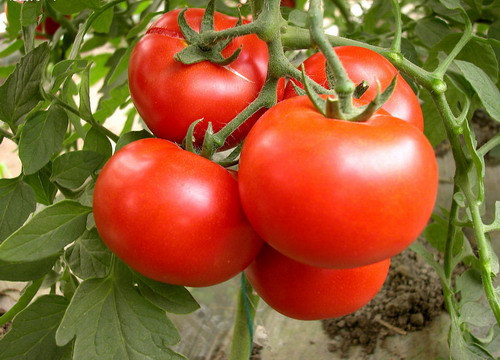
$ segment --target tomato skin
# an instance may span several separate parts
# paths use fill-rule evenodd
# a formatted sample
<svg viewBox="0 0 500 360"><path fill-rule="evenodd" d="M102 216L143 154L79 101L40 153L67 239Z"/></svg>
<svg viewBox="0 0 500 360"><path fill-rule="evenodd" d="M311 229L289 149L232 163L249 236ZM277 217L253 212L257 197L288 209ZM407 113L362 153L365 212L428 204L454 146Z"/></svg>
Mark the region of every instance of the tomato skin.
<svg viewBox="0 0 500 360"><path fill-rule="evenodd" d="M158 137L181 143L191 123L199 119L204 119L195 129L196 143L201 144L207 126L210 121L215 132L219 130L256 98L266 79L268 55L267 45L255 35L242 36L232 41L222 52L225 57L231 55L238 47L242 46L242 51L236 60L227 66L221 66L205 61L190 66L174 60L174 55L187 46L176 20L181 9L177 9L166 13L151 26L147 33L136 45L131 55L129 66L129 85L133 102L149 129ZM247 120L226 142L226 148L238 144L263 112L259 111ZM185 14L188 24L198 32L204 13L204 9L188 9ZM215 12L215 31L233 27L238 19Z"/></svg>
<svg viewBox="0 0 500 360"><path fill-rule="evenodd" d="M104 242L116 255L132 268L146 276L159 281L186 286L208 286L227 280L242 271L253 261L263 243L246 220L240 205L237 182L233 175L219 165L199 156L181 149L167 140L152 138L134 142L119 150L106 164L97 179L94 194L94 217L98 231Z"/></svg>
<svg viewBox="0 0 500 360"><path fill-rule="evenodd" d="M265 245L253 263L245 270L245 274L256 291L272 308L286 316L301 320L316 320L339 317L354 312L368 303L378 292L382 286L387 276L390 263L390 259L362 267L347 269L325 269L302 264L285 256L269 246Z"/></svg>
<svg viewBox="0 0 500 360"><path fill-rule="evenodd" d="M334 48L350 79L357 85L364 80L368 82L369 86L368 90L364 93L360 100L367 103L374 99L378 91L377 79L380 83L381 89L384 90L390 83L395 75L398 74L396 86L392 95L393 96L381 107L392 115L408 122L423 130L424 124L423 116L419 101L412 89L391 63L381 55L371 50L365 48L353 46L342 46ZM325 67L326 63L325 57L322 53L318 52L304 61L305 72L314 80L328 89L328 84ZM291 82L286 86L284 98L289 98L297 95ZM293 82L303 88L303 85L293 79Z"/></svg>
<svg viewBox="0 0 500 360"><path fill-rule="evenodd" d="M424 228L432 211L436 199L438 180L437 162L431 146L421 131L399 119L379 112L366 122L350 122L325 118L313 106L306 95L282 101L265 113L250 132L242 148L239 172L240 197L246 214L253 227L265 241L282 253L298 261L314 266L333 268L348 268L366 265L394 256L410 245Z"/></svg>

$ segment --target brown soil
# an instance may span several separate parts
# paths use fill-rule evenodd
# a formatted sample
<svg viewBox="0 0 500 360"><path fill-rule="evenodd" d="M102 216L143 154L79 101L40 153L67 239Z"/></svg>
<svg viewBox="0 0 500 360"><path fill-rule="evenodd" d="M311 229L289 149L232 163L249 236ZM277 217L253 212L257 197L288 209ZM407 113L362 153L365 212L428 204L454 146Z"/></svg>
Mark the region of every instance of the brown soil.
<svg viewBox="0 0 500 360"><path fill-rule="evenodd" d="M434 318L441 314L444 309L444 302L440 282L436 272L412 251L408 250L393 257L388 277L382 289L369 304L353 314L337 319L322 320L323 329L333 341L328 345L331 352L340 352L343 357L347 358L350 346L361 345L366 355L373 353L379 341L391 335L401 334L422 329Z"/></svg>

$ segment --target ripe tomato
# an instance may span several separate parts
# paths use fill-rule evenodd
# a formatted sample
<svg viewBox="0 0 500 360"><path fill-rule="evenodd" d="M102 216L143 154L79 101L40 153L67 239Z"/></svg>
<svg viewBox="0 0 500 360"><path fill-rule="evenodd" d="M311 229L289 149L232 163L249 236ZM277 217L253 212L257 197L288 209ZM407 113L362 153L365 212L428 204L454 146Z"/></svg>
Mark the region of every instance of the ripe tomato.
<svg viewBox="0 0 500 360"><path fill-rule="evenodd" d="M381 89L384 90L390 83L395 75L398 74L397 81L392 97L381 107L394 116L411 123L422 131L424 124L422 111L417 97L411 88L398 71L390 62L381 55L371 50L365 48L353 46L342 46L334 48L349 77L356 85L364 80L369 83L369 88L360 99L364 102L367 103L374 99L378 91L377 79L380 83ZM328 83L326 75L326 61L323 53L316 53L304 61L305 70L307 75L320 84L328 88ZM285 98L297 96L292 84L290 82L285 89ZM296 84L303 88L303 85L294 80Z"/></svg>
<svg viewBox="0 0 500 360"><path fill-rule="evenodd" d="M221 66L205 61L190 66L174 60L174 55L187 46L179 27L177 20L180 9L167 12L151 26L144 37L136 45L131 55L129 66L129 85L133 101L139 113L151 131L158 137L181 143L191 123L199 119L204 120L195 127L195 139L200 144L209 122L213 125L214 131L218 131L256 98L265 81L267 70L268 55L266 43L253 34L236 38L222 52L226 58L242 45L242 50L237 59L229 65ZM263 112L259 111L246 121L226 142L226 148L238 144ZM185 14L188 24L198 32L204 13L204 9L188 9ZM215 12L215 31L233 27L238 19Z"/></svg>
<svg viewBox="0 0 500 360"><path fill-rule="evenodd" d="M237 182L233 176L221 166L199 156L181 149L167 140L152 138L134 142L119 150L107 163L99 175L95 187L93 204L95 221L99 233L106 245L120 258L132 268L146 276L159 281L186 286L208 286L227 280L242 271L253 261L263 243L245 219L239 200Z"/></svg>
<svg viewBox="0 0 500 360"><path fill-rule="evenodd" d="M438 180L437 163L431 146L420 130L399 119L380 111L366 122L352 122L326 118L315 109L306 95L282 101L266 112L250 132L243 145L239 171L239 189L244 210L253 227L265 241L284 254L300 262L319 267L346 268L361 266L380 261L399 253L414 241L426 225L436 199Z"/></svg>
<svg viewBox="0 0 500 360"><path fill-rule="evenodd" d="M325 269L302 264L285 256L269 246L264 246L254 262L245 271L246 276L258 294L263 298L266 303L279 312L289 317L301 320L316 320L343 316L353 312L367 304L378 292L382 286L387 276L390 263L390 259L366 266L349 269Z"/></svg>

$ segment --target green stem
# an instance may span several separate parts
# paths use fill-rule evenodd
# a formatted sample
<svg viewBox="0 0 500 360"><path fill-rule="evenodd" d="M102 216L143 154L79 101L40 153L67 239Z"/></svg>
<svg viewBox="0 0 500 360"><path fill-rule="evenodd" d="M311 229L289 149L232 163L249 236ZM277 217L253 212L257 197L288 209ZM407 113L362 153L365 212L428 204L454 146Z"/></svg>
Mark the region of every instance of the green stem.
<svg viewBox="0 0 500 360"><path fill-rule="evenodd" d="M472 25L466 13L462 9L462 13L465 23L465 28L463 33L458 43L454 47L453 49L443 62L441 62L435 70L434 73L435 76L441 79L443 79L445 73L452 62L465 46L472 38L473 34Z"/></svg>
<svg viewBox="0 0 500 360"><path fill-rule="evenodd" d="M4 325L10 321L20 312L26 308L37 293L41 286L43 282L44 278L39 278L41 279L33 280L31 284L26 287L23 293L16 304L8 311L0 317L0 326Z"/></svg>
<svg viewBox="0 0 500 360"><path fill-rule="evenodd" d="M457 228L456 221L458 218L458 213L459 207L456 201L453 198L452 200L449 217L447 236L444 257L444 271L447 281L451 281L451 276L453 269L453 258L454 240L457 234ZM453 193L454 195L459 189L455 182Z"/></svg>
<svg viewBox="0 0 500 360"><path fill-rule="evenodd" d="M217 31L213 30L205 31L202 34L198 34L200 41L203 45L209 46L219 41L229 39L235 38L241 36L258 33L260 28L260 23L257 21L237 26L230 28Z"/></svg>
<svg viewBox="0 0 500 360"><path fill-rule="evenodd" d="M88 123L98 131L109 138L115 143L119 140L119 136L114 133L105 127L101 124L94 120L87 120L83 118L79 111L60 99L54 95L50 93L46 93L47 100L52 101L58 105L69 111Z"/></svg>
<svg viewBox="0 0 500 360"><path fill-rule="evenodd" d="M355 85L349 78L340 60L336 54L323 31L323 17L320 0L311 0L308 15L310 33L312 41L318 46L325 56L328 64L333 72L336 81L335 84L334 89L338 96L340 105L343 112L348 114L352 112L353 105L352 102L352 96L355 90Z"/></svg>
<svg viewBox="0 0 500 360"><path fill-rule="evenodd" d="M252 115L262 108L269 108L275 104L277 100L276 97L277 79L272 78L268 78L257 98L252 102L233 119L219 131L212 135L206 135L212 137L212 141L205 141L201 154L202 157L211 158L212 156L219 147L223 146L227 138Z"/></svg>
<svg viewBox="0 0 500 360"><path fill-rule="evenodd" d="M473 227L478 248L480 270L483 286L487 299L492 310L498 325L500 326L500 304L496 294L492 279L491 258L489 253L486 235L480 212L480 204L474 199L474 195L469 188L464 191L471 213L473 223Z"/></svg>
<svg viewBox="0 0 500 360"><path fill-rule="evenodd" d="M399 4L398 0L391 0L391 2L393 10L395 22L395 30L394 37L393 41L391 45L391 51L398 53L402 52L401 51L401 44L402 28L401 13Z"/></svg>
<svg viewBox="0 0 500 360"><path fill-rule="evenodd" d="M229 359L232 360L248 360L250 356L253 343L253 327L252 325L259 299L257 295L252 294L253 290L252 287L244 275L242 273L242 288L239 294L235 320L234 324L232 344Z"/></svg>
<svg viewBox="0 0 500 360"><path fill-rule="evenodd" d="M478 201L471 188L468 176L469 170L469 163L463 149L459 136L460 132L456 124L456 120L447 102L444 94L439 94L433 93L432 96L436 104L445 126L450 143L456 166L455 182L455 186L461 189L465 196L472 219L473 227L477 243L479 255L479 263L483 286L488 301L498 324L500 325L500 307L491 278L491 259L489 254L487 241L485 233L485 227L480 214L480 209L481 201ZM476 179L480 182L484 179Z"/></svg>
<svg viewBox="0 0 500 360"><path fill-rule="evenodd" d="M401 54L396 54L392 51L381 47L371 45L358 41L332 35L327 35L328 42L333 46L355 46L367 48L384 56L400 71L414 80L429 91L434 91L443 92L446 90L441 79L437 77L433 74L423 69L406 59ZM311 36L309 30L289 25L282 31L282 41L285 48L290 50L297 49L306 49L312 46Z"/></svg>
<svg viewBox="0 0 500 360"><path fill-rule="evenodd" d="M500 133L498 133L492 138L478 149L478 151L477 151L479 155L484 157L487 153L497 146L499 146L500 144Z"/></svg>

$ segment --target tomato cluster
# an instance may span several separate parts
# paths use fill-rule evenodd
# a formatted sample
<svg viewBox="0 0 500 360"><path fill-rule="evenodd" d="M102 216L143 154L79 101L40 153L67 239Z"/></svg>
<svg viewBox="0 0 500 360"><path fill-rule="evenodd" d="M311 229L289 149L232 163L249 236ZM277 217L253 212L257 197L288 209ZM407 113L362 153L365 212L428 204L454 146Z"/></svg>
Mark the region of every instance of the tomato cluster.
<svg viewBox="0 0 500 360"><path fill-rule="evenodd" d="M162 15L139 42L132 54L129 71L132 98L145 122L158 138L140 140L123 147L105 165L97 180L94 196L94 216L99 233L108 247L127 264L144 275L163 282L191 286L207 286L226 280L244 270L253 287L268 304L285 315L299 319L316 319L346 315L365 305L379 290L387 275L391 257L405 249L422 232L434 205L437 189L437 166L432 147L422 133L422 115L417 98L403 78L399 77L395 91L385 105L367 120L355 122L329 118L318 111L307 96L297 96L289 83L285 99L265 112L253 115L228 144L235 145L248 133L242 148L237 175L207 159L179 147L190 124L201 117L205 120L194 136L200 142L209 122L220 129L257 96L264 82L267 65L265 43L253 36L239 38L227 46L231 51L243 44L241 55L229 68L204 61L193 65L185 65L175 60L173 55L187 46L177 23L178 10ZM353 47L335 49L353 82L367 81L371 87L355 104L365 104L375 97L377 80L384 88L398 72L385 59L370 50ZM305 61L307 73L320 83L325 83L325 60L320 53ZM185 18L195 30L199 29L204 11L190 8ZM216 13L215 28L222 29L233 26L236 20Z"/></svg>

